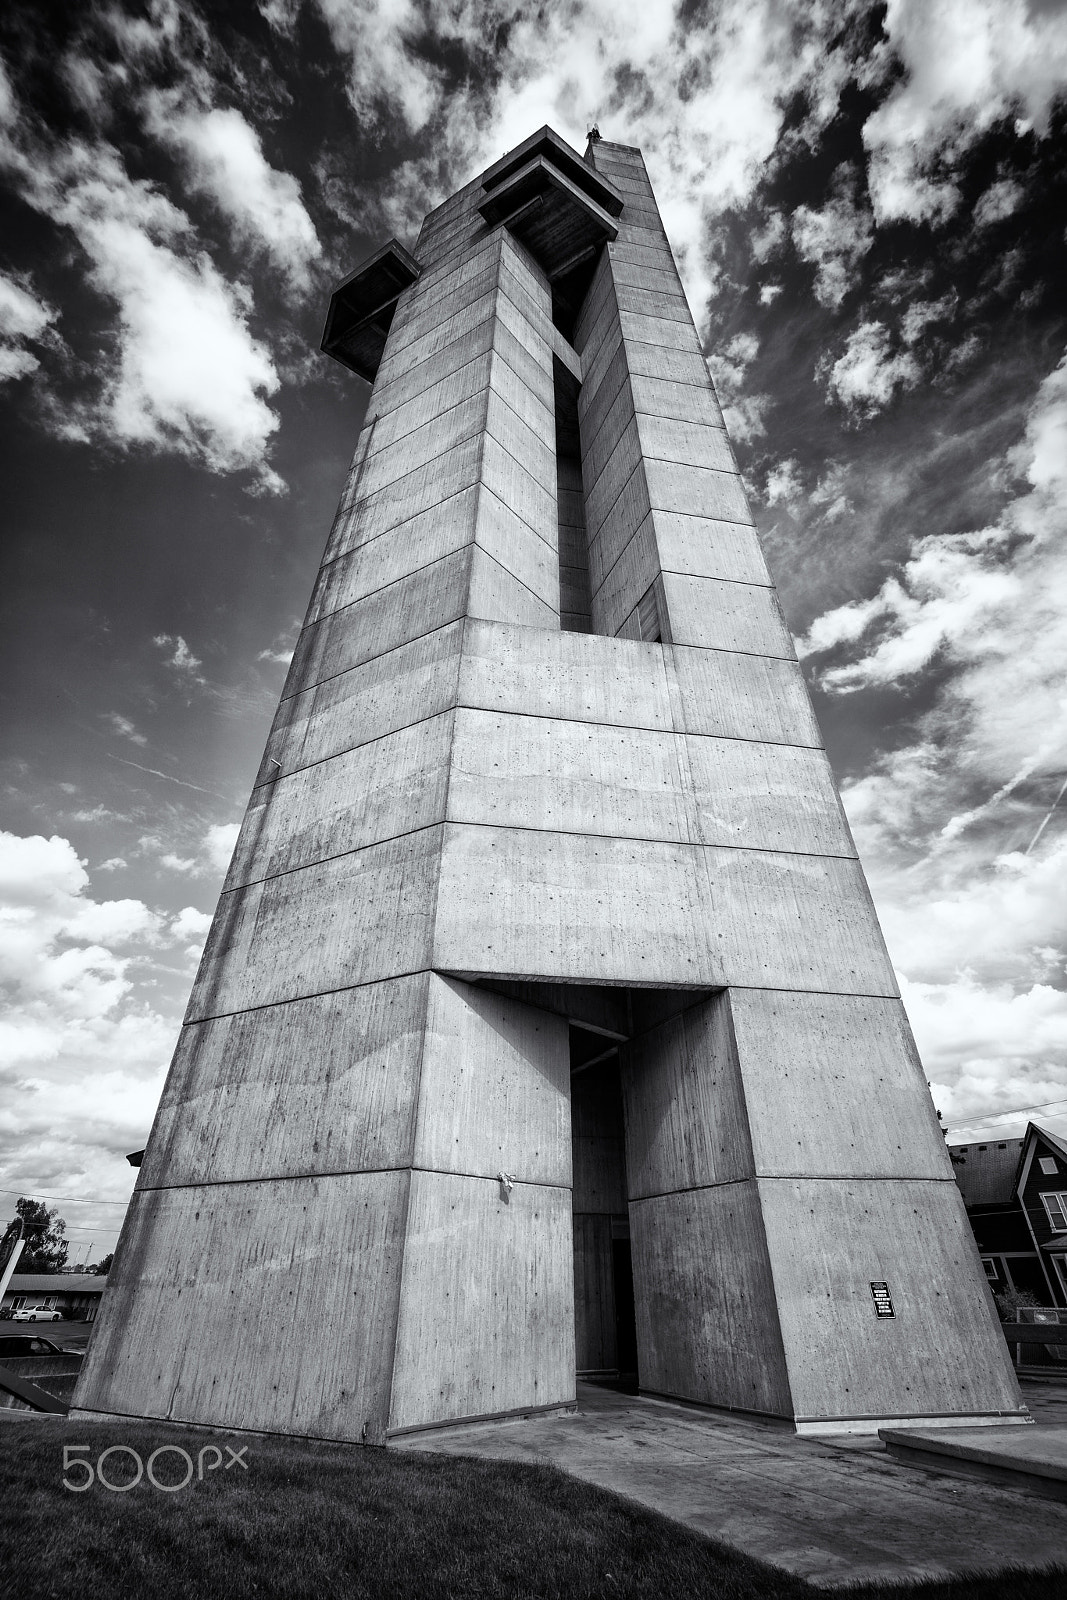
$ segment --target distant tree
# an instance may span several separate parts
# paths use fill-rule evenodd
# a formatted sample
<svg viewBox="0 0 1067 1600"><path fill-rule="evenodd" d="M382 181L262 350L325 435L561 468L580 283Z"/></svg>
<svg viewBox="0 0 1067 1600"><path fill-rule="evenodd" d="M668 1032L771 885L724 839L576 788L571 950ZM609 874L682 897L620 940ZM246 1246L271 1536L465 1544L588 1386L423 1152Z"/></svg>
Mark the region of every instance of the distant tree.
<svg viewBox="0 0 1067 1600"><path fill-rule="evenodd" d="M18 1265L18 1270L24 1273L60 1273L65 1269L69 1245L65 1237L66 1224L55 1208L49 1210L43 1202L23 1197L17 1200L15 1212L22 1221L25 1243Z"/></svg>
<svg viewBox="0 0 1067 1600"><path fill-rule="evenodd" d="M98 1275L107 1275L114 1259L114 1253L108 1253L100 1262L93 1264L87 1270Z"/></svg>

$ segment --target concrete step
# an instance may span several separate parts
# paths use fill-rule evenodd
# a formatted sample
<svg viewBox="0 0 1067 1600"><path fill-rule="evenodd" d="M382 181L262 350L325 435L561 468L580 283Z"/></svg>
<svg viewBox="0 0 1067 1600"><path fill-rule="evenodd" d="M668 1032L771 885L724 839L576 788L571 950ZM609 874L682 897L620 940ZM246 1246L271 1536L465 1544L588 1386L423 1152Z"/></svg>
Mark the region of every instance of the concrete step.
<svg viewBox="0 0 1067 1600"><path fill-rule="evenodd" d="M928 1428L882 1429L878 1432L889 1454L904 1462L1016 1488L1039 1497L1067 1503L1067 1426L1058 1424L1023 1427Z"/></svg>

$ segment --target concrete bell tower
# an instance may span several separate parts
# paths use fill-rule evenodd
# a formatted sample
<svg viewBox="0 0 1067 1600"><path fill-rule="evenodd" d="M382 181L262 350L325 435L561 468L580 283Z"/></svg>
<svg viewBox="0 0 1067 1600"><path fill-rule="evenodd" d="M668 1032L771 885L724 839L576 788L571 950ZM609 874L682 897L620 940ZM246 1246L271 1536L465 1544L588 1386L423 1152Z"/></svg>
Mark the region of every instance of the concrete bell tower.
<svg viewBox="0 0 1067 1600"><path fill-rule="evenodd" d="M576 1372L635 1366L644 1390L791 1419L799 1429L868 1426L893 1418L1027 1420L871 904L639 150L597 141L582 158L545 127L428 215L412 255L393 241L341 285L331 303L323 347L373 384L366 419L216 915L75 1400L79 1410L370 1442L439 1423L572 1403Z"/></svg>

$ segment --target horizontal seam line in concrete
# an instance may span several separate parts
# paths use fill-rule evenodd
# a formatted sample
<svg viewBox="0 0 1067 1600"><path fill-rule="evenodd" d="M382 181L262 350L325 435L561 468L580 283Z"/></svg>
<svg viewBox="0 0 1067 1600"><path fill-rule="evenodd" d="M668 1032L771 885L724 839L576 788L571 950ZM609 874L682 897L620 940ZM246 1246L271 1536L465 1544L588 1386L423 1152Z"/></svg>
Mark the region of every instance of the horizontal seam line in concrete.
<svg viewBox="0 0 1067 1600"><path fill-rule="evenodd" d="M549 328L554 329L549 312L545 310L533 302L533 315L527 312L508 291L503 281L498 281L497 292L500 298L507 300L513 311L542 341L551 356L553 341L551 337L544 329ZM532 356L534 352L526 352ZM513 337L519 337L513 333Z"/></svg>
<svg viewBox="0 0 1067 1600"><path fill-rule="evenodd" d="M488 380L485 385L431 415L404 432L396 435L371 451L365 459L369 463L378 455L401 444L419 430L440 422L460 406L469 404L481 395L488 392L490 386ZM440 384L447 383L450 379L491 354L491 349L479 353L473 356L461 366L437 381ZM420 397L416 396L404 404L411 404ZM437 384L431 384L429 388L437 387Z"/></svg>
<svg viewBox="0 0 1067 1600"><path fill-rule="evenodd" d="M756 1171L733 1178L725 1178L717 1181L680 1186L674 1189L628 1196L629 1203L634 1204L684 1194L693 1194L747 1183L788 1182L801 1181L812 1182L835 1181L859 1182L940 1183L956 1183L951 1174L940 1178L927 1175L905 1175L874 1173L822 1172L811 1173L767 1174Z"/></svg>
<svg viewBox="0 0 1067 1600"><path fill-rule="evenodd" d="M601 537L608 524L616 507L632 483L634 478L644 465L644 458L639 455L635 464L614 497L597 520L595 531L590 532L588 536L590 546ZM592 486L585 491L587 517L590 513L590 500L592 493ZM603 468L596 481L602 476L607 467L607 462ZM647 512L642 516L641 523L645 520ZM645 485L647 494L647 480Z"/></svg>
<svg viewBox="0 0 1067 1600"><path fill-rule="evenodd" d="M695 578L718 582L739 584L745 587L774 590L773 580L769 579L764 583L746 579L727 578L717 574L684 572L674 568L660 566L657 575L668 574L685 578ZM599 596L609 581L616 568L639 535L642 529L658 508L651 508L614 561L593 593L594 597ZM749 524L730 523L730 526L749 526ZM729 519L713 519L725 522Z"/></svg>
<svg viewBox="0 0 1067 1600"><path fill-rule="evenodd" d="M254 783L252 791L253 796L261 789L272 788L294 776L373 744L398 736L426 723L451 714L457 708L455 700L450 704L438 710L416 717L397 728L384 731L308 762L282 770L271 777Z"/></svg>
<svg viewBox="0 0 1067 1600"><path fill-rule="evenodd" d="M858 856L823 850L805 851L767 845L736 844L698 839L597 831L591 828L540 827L528 824L449 815L447 809L444 815L429 822L293 866L236 884L223 890L219 897L240 893L253 887L334 862L440 827L449 825L491 829L499 832L522 833L564 838L603 839L626 845L640 843L663 844L673 848L726 850L805 859L858 861Z"/></svg>
<svg viewBox="0 0 1067 1600"><path fill-rule="evenodd" d="M477 485L481 492L489 495L510 515L515 517L518 522L544 545L552 558L558 559L558 545L554 545L535 528L516 510L512 507L507 505L506 501L488 484L483 480ZM478 548L485 550L485 546L479 545ZM473 543L477 543L476 535Z"/></svg>
<svg viewBox="0 0 1067 1600"><path fill-rule="evenodd" d="M249 878L222 891L219 902L225 897L240 894L254 887L276 881L299 872L306 871L373 850L443 826L448 819L443 816L432 821L379 838L369 840L364 844L318 857L261 877Z"/></svg>
<svg viewBox="0 0 1067 1600"><path fill-rule="evenodd" d="M373 1167L361 1167L290 1173L273 1173L254 1176L209 1178L170 1184L138 1185L137 1194L158 1193L199 1188L232 1187L258 1183L303 1182L313 1179L354 1176L373 1176L393 1172L425 1172L459 1177L492 1183L499 1183L497 1175L459 1171L449 1168L428 1166L411 1161ZM514 1185L535 1188L550 1188L570 1193L572 1185L521 1178L509 1173Z"/></svg>
<svg viewBox="0 0 1067 1600"><path fill-rule="evenodd" d="M484 425L473 427L470 433L450 443L443 449L397 477L373 489L366 495L355 499L345 510L345 514L357 514L360 508L368 506L375 498L419 473L427 473L435 464L470 440L479 436L484 430ZM411 520L411 513L401 520ZM362 472L358 481L362 482ZM432 509L432 505L423 509ZM434 506L441 502L433 502Z"/></svg>
<svg viewBox="0 0 1067 1600"><path fill-rule="evenodd" d="M630 387L630 398L632 404L632 389L628 367L624 361L622 365L619 385L612 396L598 425L588 437L581 439L583 472L586 455L591 452L607 423L625 388ZM607 380L607 375L613 363L609 363L601 383L596 390L590 391L589 403L586 407L587 412L600 394ZM579 422L579 430L581 434L581 426Z"/></svg>
<svg viewBox="0 0 1067 1600"><path fill-rule="evenodd" d="M435 566L451 560L473 546L473 541L469 540L467 542L444 555L424 563L399 577L379 586L363 595L357 597L332 611L324 613L312 626L317 627L330 618L338 616L345 611L352 609L353 607L382 594L386 591L404 583ZM438 504L446 503L443 501Z"/></svg>
<svg viewBox="0 0 1067 1600"><path fill-rule="evenodd" d="M545 606L551 614L553 612L552 603L534 590L521 578L507 567L483 545L478 544L476 539L475 547L485 558L493 562L500 571L516 582L541 605ZM472 616L476 620L495 620L493 619L479 619L475 614L468 611L468 615ZM552 549L547 544L545 548Z"/></svg>
<svg viewBox="0 0 1067 1600"><path fill-rule="evenodd" d="M661 566L656 574L656 578L692 578L700 584L730 584L736 589L760 589L763 594L774 594L774 583L757 584L749 578L723 578L717 573L679 573L677 566ZM627 539L621 553L600 584L600 589L595 590L595 595L599 595L611 575L641 530L639 525L637 533L633 534L633 539ZM627 611L627 617L632 616L633 608ZM642 527L648 518L641 518ZM743 522L736 526L744 526Z"/></svg>
<svg viewBox="0 0 1067 1600"><path fill-rule="evenodd" d="M369 978L362 981L338 985L325 989L292 994L275 999L238 1007L227 1011L207 1013L200 1016L190 1017L183 1021L182 1029L197 1027L209 1022L315 999L346 993L366 987L418 976L425 972L434 973L437 969L428 963L415 968L407 969L376 978Z"/></svg>
<svg viewBox="0 0 1067 1600"><path fill-rule="evenodd" d="M285 696L279 701L279 708L284 704L305 694L309 694L322 685L333 681L344 676L349 672L358 670L374 661L379 660L421 640L452 626L456 623L466 619L465 609L452 618L408 639L403 639L368 657L323 678L317 679L314 683L302 685L299 689L294 690L292 694ZM326 615L334 615L337 613L329 613Z"/></svg>
<svg viewBox="0 0 1067 1600"><path fill-rule="evenodd" d="M320 568L320 575L338 562L355 557L382 539L396 533L406 525L402 520L370 538L366 539L326 561L324 560ZM457 490L413 517L405 520L410 522L439 508L448 504L450 500L458 499L462 495L478 490L479 484L475 482ZM345 609L357 601L348 601L343 605L335 607L330 611L323 611L310 620L307 626L313 626L328 616L334 615L337 611ZM380 592L381 588L389 587L391 583L403 581L403 577L393 580L375 590L368 591L368 595L360 598L366 598L371 594ZM447 559L446 555L434 559ZM449 551L448 556L457 552ZM465 546L459 545L457 551ZM422 568L411 569L416 572Z"/></svg>

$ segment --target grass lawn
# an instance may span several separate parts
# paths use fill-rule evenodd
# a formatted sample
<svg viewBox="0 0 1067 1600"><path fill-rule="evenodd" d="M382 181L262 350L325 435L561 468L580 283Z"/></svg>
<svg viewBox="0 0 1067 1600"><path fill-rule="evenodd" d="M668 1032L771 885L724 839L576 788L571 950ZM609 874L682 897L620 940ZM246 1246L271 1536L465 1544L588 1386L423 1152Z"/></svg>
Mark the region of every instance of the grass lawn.
<svg viewBox="0 0 1067 1600"><path fill-rule="evenodd" d="M554 1468L273 1439L250 1439L243 1466L216 1467L172 1493L151 1486L146 1477L124 1492L93 1483L83 1494L64 1488L63 1445L88 1445L92 1464L107 1446L131 1445L145 1461L163 1443L183 1446L194 1465L205 1445L238 1446L235 1436L152 1424L27 1423L0 1426L0 1495L4 1534L0 1578L2 1600L111 1596L129 1600L198 1600L276 1597L286 1600L567 1600L630 1597L637 1600L811 1600L819 1591L599 1489L576 1482ZM1058 1576L1033 1574L906 1587L858 1586L849 1596L906 1595L927 1600L1048 1600L1067 1591L1067 1568ZM129 1483L137 1469L131 1456L117 1451L102 1464L111 1484ZM182 1458L170 1452L153 1466L159 1482L173 1484L188 1473ZM80 1483L86 1472L71 1467L66 1476Z"/></svg>

